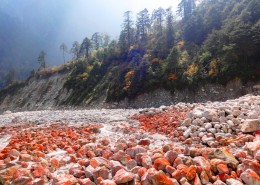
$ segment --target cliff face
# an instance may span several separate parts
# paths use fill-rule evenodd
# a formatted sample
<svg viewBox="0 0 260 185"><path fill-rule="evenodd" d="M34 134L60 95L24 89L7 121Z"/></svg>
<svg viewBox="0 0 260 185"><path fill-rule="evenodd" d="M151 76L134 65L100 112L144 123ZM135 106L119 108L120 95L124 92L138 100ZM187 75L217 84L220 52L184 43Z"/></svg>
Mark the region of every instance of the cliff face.
<svg viewBox="0 0 260 185"><path fill-rule="evenodd" d="M10 92L6 91L5 94L2 94L2 98L0 100L0 112L8 110L16 111L29 110L47 109L51 108L55 108L62 104L63 101L67 99L70 95L70 91L62 87L64 84L69 73L62 73L64 74L57 73L48 78L41 78L33 77L29 79L26 83L15 89Z"/></svg>
<svg viewBox="0 0 260 185"><path fill-rule="evenodd" d="M158 89L155 91L140 95L136 99L132 100L125 99L124 101L106 103L107 96L106 92L108 87L101 85L105 82L101 81L99 82L88 96L81 102L75 105L71 100L82 93L74 95L72 89L70 90L64 87L64 85L70 73L70 71L63 73L55 73L48 77L32 77L23 84L17 85L13 88L9 88L0 92L0 113L8 110L15 111L54 109L71 108L71 106L79 108L133 108L156 107L163 105L171 105L180 102L191 102L222 101L235 98L250 93L259 94L259 83L248 83L243 85L239 80L229 82L226 86L214 84L205 84L199 87L195 90L186 89L172 93L163 89Z"/></svg>

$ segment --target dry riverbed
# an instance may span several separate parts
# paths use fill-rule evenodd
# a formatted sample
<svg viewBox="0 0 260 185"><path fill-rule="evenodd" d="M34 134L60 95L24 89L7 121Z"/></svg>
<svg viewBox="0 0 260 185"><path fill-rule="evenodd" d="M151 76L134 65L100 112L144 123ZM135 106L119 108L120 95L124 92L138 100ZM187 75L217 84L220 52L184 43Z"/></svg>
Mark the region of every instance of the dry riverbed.
<svg viewBox="0 0 260 185"><path fill-rule="evenodd" d="M187 185L191 184L238 185L242 184L255 185L260 185L260 96L247 95L237 99L224 102L211 102L200 104L188 104L180 103L174 106L162 106L158 108L141 109L137 110L126 109L76 110L50 111L52 110L12 113L8 111L0 116L0 184L23 184L42 185L46 184L61 185L93 185L97 184L104 185L127 184L160 185Z"/></svg>

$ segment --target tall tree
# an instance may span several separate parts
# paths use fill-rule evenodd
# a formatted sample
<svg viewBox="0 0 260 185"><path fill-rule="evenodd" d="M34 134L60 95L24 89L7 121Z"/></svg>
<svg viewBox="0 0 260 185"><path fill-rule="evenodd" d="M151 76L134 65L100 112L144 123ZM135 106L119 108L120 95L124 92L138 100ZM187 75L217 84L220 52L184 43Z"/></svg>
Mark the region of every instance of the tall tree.
<svg viewBox="0 0 260 185"><path fill-rule="evenodd" d="M137 14L136 28L137 26L137 39L145 40L146 39L149 32L151 26L151 22L149 17L149 13L147 9L145 9L141 11Z"/></svg>
<svg viewBox="0 0 260 185"><path fill-rule="evenodd" d="M85 57L88 58L89 58L89 56L90 50L92 46L91 41L87 36L83 41L80 47L80 52L83 53L84 52L85 53Z"/></svg>
<svg viewBox="0 0 260 185"><path fill-rule="evenodd" d="M172 9L170 6L167 10L166 8L166 34L167 44L167 48L170 49L174 46L174 30L173 23L174 19L173 16Z"/></svg>
<svg viewBox="0 0 260 185"><path fill-rule="evenodd" d="M160 7L160 8L157 9L153 11L152 16L152 20L155 27L155 28L160 35L162 35L163 29L163 23L165 14L165 10L164 9Z"/></svg>
<svg viewBox="0 0 260 185"><path fill-rule="evenodd" d="M45 58L46 54L45 51L41 51L39 54L38 59L39 65L40 63L40 68L38 69L44 69L48 66L47 65Z"/></svg>
<svg viewBox="0 0 260 185"><path fill-rule="evenodd" d="M65 43L62 43L60 46L60 50L61 50L63 54L63 59L65 64L65 51L67 54L68 50L67 47Z"/></svg>
<svg viewBox="0 0 260 185"><path fill-rule="evenodd" d="M185 21L189 19L191 16L196 6L196 0L180 0L180 3L178 5L178 9L177 11L178 13Z"/></svg>
<svg viewBox="0 0 260 185"><path fill-rule="evenodd" d="M124 21L122 26L123 28L123 30L125 33L127 44L127 45L129 48L132 43L133 45L134 40L134 35L133 24L132 15L131 17L132 12L130 11L128 11L124 13Z"/></svg>
<svg viewBox="0 0 260 185"><path fill-rule="evenodd" d="M104 33L103 36L103 41L102 45L103 43L102 47L105 47L109 46L111 39L110 35L109 35L106 33Z"/></svg>
<svg viewBox="0 0 260 185"><path fill-rule="evenodd" d="M79 58L80 50L80 44L76 41L74 41L72 47L70 51L74 56L72 57L78 59Z"/></svg>
<svg viewBox="0 0 260 185"><path fill-rule="evenodd" d="M92 35L91 40L93 44L93 46L97 51L102 45L102 39L103 41L102 37L99 32L96 32Z"/></svg>

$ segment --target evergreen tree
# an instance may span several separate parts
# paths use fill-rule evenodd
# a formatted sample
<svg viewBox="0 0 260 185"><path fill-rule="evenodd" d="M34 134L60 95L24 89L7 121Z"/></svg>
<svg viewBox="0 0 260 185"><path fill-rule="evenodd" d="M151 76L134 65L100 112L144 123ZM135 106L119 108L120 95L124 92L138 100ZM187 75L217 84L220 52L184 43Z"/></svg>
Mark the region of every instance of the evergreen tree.
<svg viewBox="0 0 260 185"><path fill-rule="evenodd" d="M141 11L137 14L137 19L136 24L137 30L136 37L137 39L146 40L151 27L151 22L149 17L149 13L147 9L145 9Z"/></svg>
<svg viewBox="0 0 260 185"><path fill-rule="evenodd" d="M166 8L166 36L167 44L167 48L170 49L174 46L174 33L173 20L173 16L171 7L170 6L167 10Z"/></svg>
<svg viewBox="0 0 260 185"><path fill-rule="evenodd" d="M163 29L163 23L165 15L165 11L164 9L160 7L160 8L157 9L153 11L152 18L151 18L153 22L155 28L158 34L159 32L159 35L162 35Z"/></svg>
<svg viewBox="0 0 260 185"><path fill-rule="evenodd" d="M70 51L74 56L72 57L78 59L79 58L80 50L80 44L76 41L74 41L72 47Z"/></svg>
<svg viewBox="0 0 260 185"><path fill-rule="evenodd" d="M98 50L102 45L102 40L103 40L101 35L97 32L96 32L92 35L91 40L93 44L94 49Z"/></svg>
<svg viewBox="0 0 260 185"><path fill-rule="evenodd" d="M62 50L63 54L63 59L65 64L65 51L67 54L68 50L67 47L63 42L60 46L60 50Z"/></svg>
<svg viewBox="0 0 260 185"><path fill-rule="evenodd" d="M178 9L177 11L178 13L185 21L189 19L191 16L196 6L196 0L180 0L180 3L178 5Z"/></svg>
<svg viewBox="0 0 260 185"><path fill-rule="evenodd" d="M83 41L80 47L80 53L84 53L85 57L88 58L89 58L90 50L92 46L91 41L87 36Z"/></svg>
<svg viewBox="0 0 260 185"><path fill-rule="evenodd" d="M40 68L38 69L44 69L48 66L47 65L45 58L46 54L45 51L41 51L39 54L38 59L39 65L40 63Z"/></svg>

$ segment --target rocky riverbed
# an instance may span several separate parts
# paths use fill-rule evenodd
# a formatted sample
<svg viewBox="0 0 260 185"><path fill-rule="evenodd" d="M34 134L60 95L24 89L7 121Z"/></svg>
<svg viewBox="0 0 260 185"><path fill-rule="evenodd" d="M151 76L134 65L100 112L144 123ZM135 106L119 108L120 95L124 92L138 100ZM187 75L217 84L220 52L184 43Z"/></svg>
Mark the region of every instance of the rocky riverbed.
<svg viewBox="0 0 260 185"><path fill-rule="evenodd" d="M159 185L187 185L191 184L236 185L244 184L251 185L260 185L260 96L247 95L238 99L221 102L213 102L190 104L179 103L173 106L162 106L158 108L141 109L137 110L123 109L80 110L74 111L70 110L56 111L51 110L13 113L6 111L0 118L0 184L23 184L42 185L46 184L61 185L93 185L97 184L104 185L126 184Z"/></svg>

